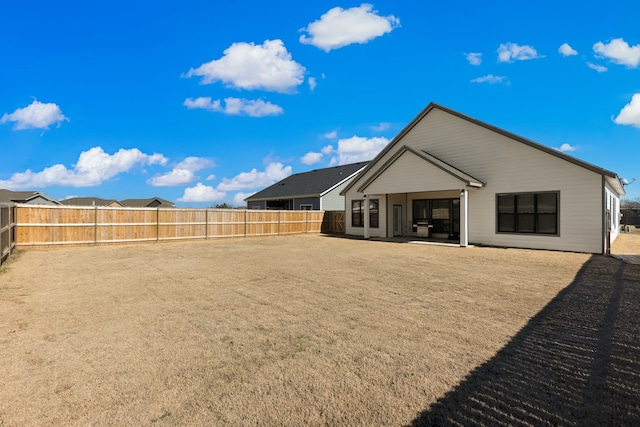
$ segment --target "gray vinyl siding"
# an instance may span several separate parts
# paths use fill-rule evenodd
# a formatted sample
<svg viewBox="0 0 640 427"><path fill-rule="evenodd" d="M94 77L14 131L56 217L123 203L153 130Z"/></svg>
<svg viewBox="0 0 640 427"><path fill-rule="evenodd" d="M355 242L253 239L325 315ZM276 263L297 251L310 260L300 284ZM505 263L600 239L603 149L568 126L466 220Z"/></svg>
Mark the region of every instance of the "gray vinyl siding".
<svg viewBox="0 0 640 427"><path fill-rule="evenodd" d="M350 222L350 200L362 198L356 191L377 169L394 155L401 146L405 145L417 150L423 150L485 183L485 188L469 188L469 242L497 246L548 249L598 253L602 252L602 235L603 221L602 202L604 189L601 175L501 134L435 108L420 121L365 173L359 175L356 182L347 193L347 234L363 234L362 228L352 228ZM496 195L503 193L522 193L527 192L559 192L558 222L559 234L555 236L496 233ZM411 177L394 176L399 184L406 184L414 192L417 188ZM384 186L372 184L368 190L378 192L388 190L391 181L387 180ZM418 161L407 171L407 175L422 174ZM385 235L389 222L380 217L381 228L379 232ZM450 190L458 190L465 187L463 182L452 182ZM403 206L403 213L408 219L411 204ZM430 190L429 183L423 180L420 184L424 190ZM384 196L372 196L380 198L383 202Z"/></svg>
<svg viewBox="0 0 640 427"><path fill-rule="evenodd" d="M463 182L422 159L408 151L403 154L381 175L368 186L365 191L377 194L383 194L409 192L417 192L425 190L425 183L428 183L429 189L435 191L448 190L454 188L464 188L465 184Z"/></svg>
<svg viewBox="0 0 640 427"><path fill-rule="evenodd" d="M257 209L266 210L266 201L262 200L258 200L260 201L248 201L247 204L247 208L250 209Z"/></svg>
<svg viewBox="0 0 640 427"><path fill-rule="evenodd" d="M321 209L327 211L341 211L345 209L345 197L339 194L351 181L350 180L341 184L321 197Z"/></svg>
<svg viewBox="0 0 640 427"><path fill-rule="evenodd" d="M304 198L294 199L293 202L293 209L295 210L299 210L301 209L301 205L312 205L312 210L320 210L320 200L317 196L312 198Z"/></svg>

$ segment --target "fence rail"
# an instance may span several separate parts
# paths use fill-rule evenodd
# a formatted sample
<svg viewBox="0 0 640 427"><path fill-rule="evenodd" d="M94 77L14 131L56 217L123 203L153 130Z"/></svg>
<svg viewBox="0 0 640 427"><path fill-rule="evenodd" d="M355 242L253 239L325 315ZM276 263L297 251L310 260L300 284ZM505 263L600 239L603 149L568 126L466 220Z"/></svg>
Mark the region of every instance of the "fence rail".
<svg viewBox="0 0 640 427"><path fill-rule="evenodd" d="M11 204L2 204L0 207L0 265L6 261L10 256L16 245L15 232L16 227L15 220L15 205Z"/></svg>
<svg viewBox="0 0 640 427"><path fill-rule="evenodd" d="M219 238L312 233L321 233L324 215L324 211L275 211L253 210L203 209L92 207L35 205L20 204L15 207L15 241L18 247L25 246L94 244Z"/></svg>

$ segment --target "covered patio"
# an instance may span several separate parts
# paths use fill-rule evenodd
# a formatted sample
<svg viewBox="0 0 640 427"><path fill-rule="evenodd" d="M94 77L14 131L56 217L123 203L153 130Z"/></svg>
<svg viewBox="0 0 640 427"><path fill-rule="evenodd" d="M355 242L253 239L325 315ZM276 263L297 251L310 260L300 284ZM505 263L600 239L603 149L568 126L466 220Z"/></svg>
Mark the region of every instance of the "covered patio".
<svg viewBox="0 0 640 427"><path fill-rule="evenodd" d="M435 241L457 242L461 247L469 246L469 200L470 192L477 191L486 185L479 180L426 152L403 146L358 188L357 192L363 194L363 218L364 238L371 238L372 218L376 219L376 213L383 219L378 226L380 234L385 237L397 237L424 238ZM375 212L376 208L383 212Z"/></svg>

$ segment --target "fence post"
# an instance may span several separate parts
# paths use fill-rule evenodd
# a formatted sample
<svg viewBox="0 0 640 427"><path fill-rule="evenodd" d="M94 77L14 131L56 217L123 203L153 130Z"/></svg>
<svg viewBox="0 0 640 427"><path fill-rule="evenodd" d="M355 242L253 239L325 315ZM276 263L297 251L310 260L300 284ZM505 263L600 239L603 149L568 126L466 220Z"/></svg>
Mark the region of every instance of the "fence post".
<svg viewBox="0 0 640 427"><path fill-rule="evenodd" d="M97 245L98 238L97 234L98 222L98 217L97 213L98 211L98 207L96 206L94 206L94 245Z"/></svg>
<svg viewBox="0 0 640 427"><path fill-rule="evenodd" d="M12 208L11 206L7 206L8 218L8 230L7 228L8 236L8 260L11 256L12 248L12 242L11 238L12 232L12 216L11 211L12 213ZM2 261L2 249L0 246L0 265ZM0 219L1 219L1 210L0 208ZM1 220L0 220L0 224L1 224ZM1 231L0 234L1 236Z"/></svg>
<svg viewBox="0 0 640 427"><path fill-rule="evenodd" d="M12 248L12 242L11 238L12 232L12 216L11 214L12 208L11 206L7 206L8 216L8 243L9 247L8 248L8 258L12 257L11 256ZM0 254L0 262L1 260L2 254Z"/></svg>
<svg viewBox="0 0 640 427"><path fill-rule="evenodd" d="M309 225L309 212L307 209L306 214L306 231L304 232L308 233Z"/></svg>
<svg viewBox="0 0 640 427"><path fill-rule="evenodd" d="M159 241L159 212L160 208L158 207L156 211L156 243L160 242Z"/></svg>
<svg viewBox="0 0 640 427"><path fill-rule="evenodd" d="M247 211L245 208L244 215L244 236L246 239L247 235Z"/></svg>
<svg viewBox="0 0 640 427"><path fill-rule="evenodd" d="M208 240L208 209L205 209L205 240Z"/></svg>
<svg viewBox="0 0 640 427"><path fill-rule="evenodd" d="M280 216L281 218L281 210L278 210L278 236L280 236L281 219Z"/></svg>

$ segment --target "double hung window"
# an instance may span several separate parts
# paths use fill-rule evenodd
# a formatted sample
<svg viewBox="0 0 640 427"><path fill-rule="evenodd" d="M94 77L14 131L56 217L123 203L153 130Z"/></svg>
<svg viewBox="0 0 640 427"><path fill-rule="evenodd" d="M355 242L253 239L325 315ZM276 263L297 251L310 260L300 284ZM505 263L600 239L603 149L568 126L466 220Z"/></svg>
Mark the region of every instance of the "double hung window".
<svg viewBox="0 0 640 427"><path fill-rule="evenodd" d="M544 193L501 194L497 195L497 232L503 233L558 234L558 192L546 192Z"/></svg>
<svg viewBox="0 0 640 427"><path fill-rule="evenodd" d="M364 227L364 216L365 200L352 200L351 221L351 225L354 227ZM379 228L379 199L369 199L369 226L372 228Z"/></svg>

